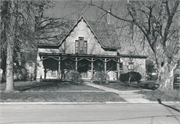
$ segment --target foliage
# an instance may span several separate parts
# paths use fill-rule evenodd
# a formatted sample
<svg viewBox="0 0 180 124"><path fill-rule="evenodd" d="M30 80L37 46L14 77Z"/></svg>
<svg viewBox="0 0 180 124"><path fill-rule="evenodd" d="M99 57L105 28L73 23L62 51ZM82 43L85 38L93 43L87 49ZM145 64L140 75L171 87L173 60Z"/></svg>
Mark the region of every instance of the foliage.
<svg viewBox="0 0 180 124"><path fill-rule="evenodd" d="M27 69L21 66L14 66L14 78L15 82L16 80L20 81L24 81L27 80L28 76L28 74Z"/></svg>
<svg viewBox="0 0 180 124"><path fill-rule="evenodd" d="M70 70L70 71L66 73L66 80L72 82L70 83L78 84L82 84L83 83L83 79L82 81L81 76L79 72L78 71Z"/></svg>
<svg viewBox="0 0 180 124"><path fill-rule="evenodd" d="M101 71L97 71L99 72L96 72L94 78L93 77L94 82L96 82L100 84L102 84L107 83L109 79L109 75L106 73Z"/></svg>

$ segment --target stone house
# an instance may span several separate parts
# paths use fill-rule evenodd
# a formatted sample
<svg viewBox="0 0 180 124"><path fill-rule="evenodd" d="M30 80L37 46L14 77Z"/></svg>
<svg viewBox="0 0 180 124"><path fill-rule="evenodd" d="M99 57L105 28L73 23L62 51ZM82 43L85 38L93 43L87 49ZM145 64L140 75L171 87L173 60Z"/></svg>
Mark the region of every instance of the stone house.
<svg viewBox="0 0 180 124"><path fill-rule="evenodd" d="M70 70L75 70L81 73L82 78L91 79L97 71L102 71L106 72L109 76L111 80L117 80L120 74L130 71L136 71L144 75L146 71L145 68L145 60L147 56L141 55L122 54L117 51L121 48L116 31L113 25L105 22L97 22L87 21L85 17L81 16L74 24L70 23L71 29L64 32L58 32L61 34L65 34L62 36L58 36L60 37L58 41L57 40L52 42L43 40L39 41L37 54L36 79L64 79L64 74ZM54 34L59 31L54 29Z"/></svg>

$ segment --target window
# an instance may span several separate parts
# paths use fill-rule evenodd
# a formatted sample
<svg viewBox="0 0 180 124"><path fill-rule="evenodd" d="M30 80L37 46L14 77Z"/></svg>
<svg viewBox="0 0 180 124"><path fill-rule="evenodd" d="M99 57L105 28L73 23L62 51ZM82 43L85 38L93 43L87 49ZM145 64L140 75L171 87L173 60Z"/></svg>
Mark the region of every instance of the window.
<svg viewBox="0 0 180 124"><path fill-rule="evenodd" d="M87 41L84 41L84 37L79 37L79 40L76 40L75 43L75 53L82 54L87 54Z"/></svg>
<svg viewBox="0 0 180 124"><path fill-rule="evenodd" d="M134 69L134 62L129 62L128 65L129 63L128 67L129 71L133 71Z"/></svg>

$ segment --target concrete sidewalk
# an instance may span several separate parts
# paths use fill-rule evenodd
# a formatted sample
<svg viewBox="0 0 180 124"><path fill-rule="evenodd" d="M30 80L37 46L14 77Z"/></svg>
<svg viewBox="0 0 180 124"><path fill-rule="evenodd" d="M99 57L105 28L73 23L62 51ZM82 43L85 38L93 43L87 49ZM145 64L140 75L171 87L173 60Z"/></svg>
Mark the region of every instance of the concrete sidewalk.
<svg viewBox="0 0 180 124"><path fill-rule="evenodd" d="M119 96L127 101L127 103L159 103L157 102L153 102L148 100L144 98L144 95L135 93L140 90L123 91L120 91L112 88L104 87L106 86L97 85L93 83L87 82L85 82L86 85L97 88L104 90L108 92L112 92L118 94Z"/></svg>

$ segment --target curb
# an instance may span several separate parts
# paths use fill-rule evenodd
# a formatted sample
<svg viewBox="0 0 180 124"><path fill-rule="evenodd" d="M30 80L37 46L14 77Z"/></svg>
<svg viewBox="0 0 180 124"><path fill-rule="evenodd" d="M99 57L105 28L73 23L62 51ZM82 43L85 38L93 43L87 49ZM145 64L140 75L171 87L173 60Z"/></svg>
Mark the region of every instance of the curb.
<svg viewBox="0 0 180 124"><path fill-rule="evenodd" d="M106 104L126 104L124 103L129 104L159 104L159 102L157 101L141 102L134 102L130 103L132 102L128 102L124 101L126 102L0 102L0 105L91 105ZM180 103L179 101L175 102L169 101L170 102L165 101L167 102L163 102L161 103L172 104L180 104Z"/></svg>
<svg viewBox="0 0 180 124"><path fill-rule="evenodd" d="M125 102L1 102L0 105L94 105L103 104L118 103L127 103Z"/></svg>

